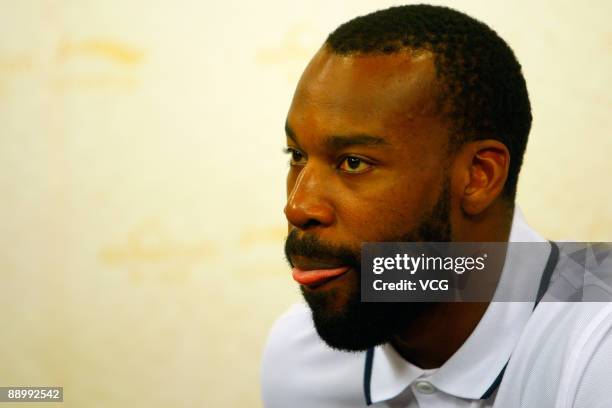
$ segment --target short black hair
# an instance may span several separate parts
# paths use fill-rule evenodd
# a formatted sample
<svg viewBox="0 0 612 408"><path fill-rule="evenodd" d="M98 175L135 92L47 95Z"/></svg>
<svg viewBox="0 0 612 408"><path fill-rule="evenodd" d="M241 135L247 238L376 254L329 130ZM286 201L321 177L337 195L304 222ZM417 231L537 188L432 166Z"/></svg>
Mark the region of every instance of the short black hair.
<svg viewBox="0 0 612 408"><path fill-rule="evenodd" d="M447 105L452 128L451 148L456 148L470 140L495 139L505 144L510 153L510 164L508 177L502 195L513 202L520 169L527 142L532 120L529 98L521 67L510 47L487 25L461 12L445 7L420 4L394 7L358 17L342 25L328 36L326 43L332 52L345 55L356 54L391 54L403 49L416 50L427 50L433 53L437 73L444 90L440 98Z"/></svg>

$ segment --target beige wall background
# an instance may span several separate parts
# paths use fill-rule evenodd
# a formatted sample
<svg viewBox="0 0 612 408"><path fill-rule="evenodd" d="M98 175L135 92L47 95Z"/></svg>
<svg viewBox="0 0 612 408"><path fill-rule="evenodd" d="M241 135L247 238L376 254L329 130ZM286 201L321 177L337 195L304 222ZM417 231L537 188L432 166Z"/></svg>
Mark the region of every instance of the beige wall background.
<svg viewBox="0 0 612 408"><path fill-rule="evenodd" d="M300 297L281 256L285 224L282 212L286 158L282 153L284 117L301 70L331 30L352 17L394 4L388 1L131 1L66 1L2 0L0 18L0 353L0 386L63 385L67 407L258 407L259 403L259 362L266 334L277 315ZM535 119L519 189L519 201L530 223L548 237L612 241L611 135L612 35L609 24L611 2L462 0L445 2L490 24L511 44L523 66L531 95Z"/></svg>

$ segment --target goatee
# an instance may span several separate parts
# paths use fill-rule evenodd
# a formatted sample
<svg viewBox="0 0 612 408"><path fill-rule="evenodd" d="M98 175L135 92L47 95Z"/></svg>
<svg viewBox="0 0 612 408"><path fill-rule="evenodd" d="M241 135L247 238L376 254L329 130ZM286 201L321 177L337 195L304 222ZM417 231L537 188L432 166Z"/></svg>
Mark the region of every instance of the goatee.
<svg viewBox="0 0 612 408"><path fill-rule="evenodd" d="M298 238L298 232L294 228L287 238L285 245L285 254L290 265L292 256L301 256L313 258L341 261L342 265L350 266L356 275L358 284L343 289L342 297L347 298L345 305L339 310L331 305L340 294L338 288L320 292L301 287L302 294L311 309L314 325L319 336L332 348L348 351L362 351L374 346L389 342L409 324L432 305L428 303L362 303L360 293L360 251L352 248L324 243L314 235L304 235ZM398 237L386 237L386 242L448 242L452 240L452 232L450 224L450 194L449 183L447 179L436 203L428 213L422 217L416 228Z"/></svg>

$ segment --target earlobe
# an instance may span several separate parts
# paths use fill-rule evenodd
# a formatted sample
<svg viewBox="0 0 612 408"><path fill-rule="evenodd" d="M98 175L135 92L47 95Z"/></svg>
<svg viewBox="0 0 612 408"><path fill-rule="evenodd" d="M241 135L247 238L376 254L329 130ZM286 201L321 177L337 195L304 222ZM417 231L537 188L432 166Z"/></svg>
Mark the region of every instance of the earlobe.
<svg viewBox="0 0 612 408"><path fill-rule="evenodd" d="M464 188L461 207L464 212L469 215L476 215L487 209L502 193L508 173L510 156L508 150L505 145L498 141L494 140L485 140L470 143L466 152L468 164L467 169L467 181Z"/></svg>

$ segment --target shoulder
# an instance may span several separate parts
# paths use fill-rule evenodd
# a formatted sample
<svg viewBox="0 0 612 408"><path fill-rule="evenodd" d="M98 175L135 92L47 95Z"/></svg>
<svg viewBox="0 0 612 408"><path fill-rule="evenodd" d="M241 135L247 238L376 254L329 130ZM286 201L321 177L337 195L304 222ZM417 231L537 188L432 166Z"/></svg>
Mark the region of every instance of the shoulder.
<svg viewBox="0 0 612 408"><path fill-rule="evenodd" d="M311 318L311 313L306 304L302 303L296 303L283 313L275 322L269 334L268 342L272 341L279 336L283 337L291 332L295 329L300 329L309 331L314 329Z"/></svg>
<svg viewBox="0 0 612 408"><path fill-rule="evenodd" d="M571 335L571 343L567 350L565 361L564 371L559 388L561 392L557 401L557 406L581 408L609 406L610 400L609 391L612 386L612 304L605 302L587 302L583 303L574 303L574 308L580 310L574 314L575 321Z"/></svg>
<svg viewBox="0 0 612 408"><path fill-rule="evenodd" d="M295 358L297 354L302 354L320 342L312 321L311 313L307 305L301 303L297 303L293 305L277 319L270 330L264 351L264 356L263 360L264 368L268 365L275 365L283 358Z"/></svg>
<svg viewBox="0 0 612 408"><path fill-rule="evenodd" d="M362 384L364 353L350 353L331 349L320 339L313 325L310 309L304 304L296 304L279 317L271 329L263 354L261 369L261 388L264 405L269 408L278 407L325 407L329 406L340 407L346 406L338 401L347 401L356 406L355 402L363 401Z"/></svg>
<svg viewBox="0 0 612 408"><path fill-rule="evenodd" d="M612 386L612 304L603 302L596 303L590 302L577 303L563 302L543 302L536 309L526 327L514 351L498 396L503 400L509 399L532 406L582 407L587 405L574 405L579 391L584 385L586 373L594 370L609 379L606 390ZM597 363L601 358L608 359L605 364Z"/></svg>

